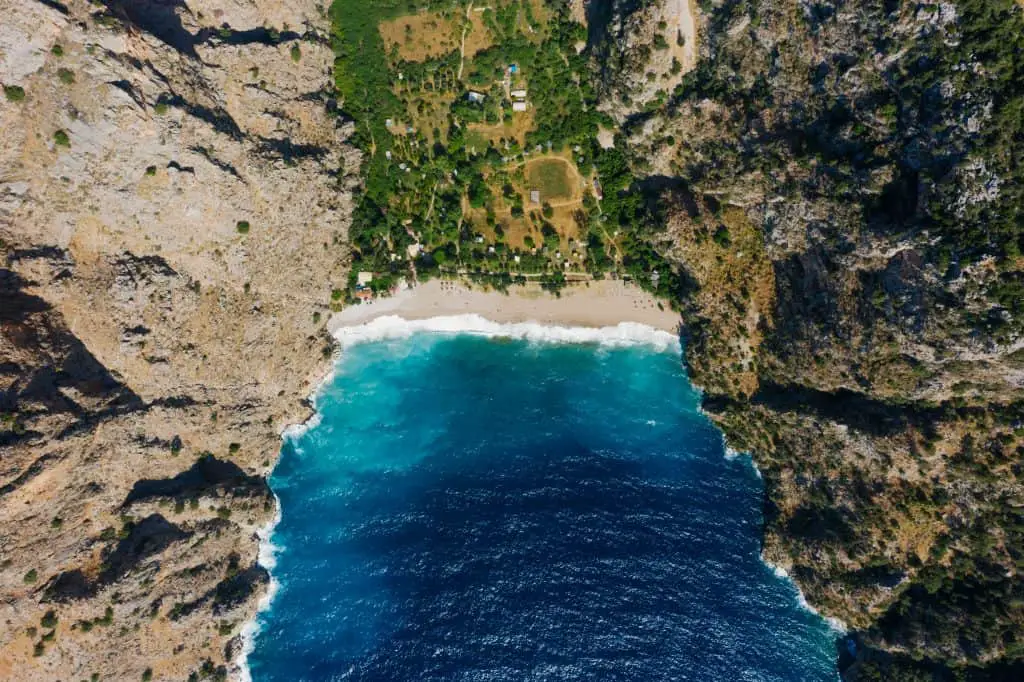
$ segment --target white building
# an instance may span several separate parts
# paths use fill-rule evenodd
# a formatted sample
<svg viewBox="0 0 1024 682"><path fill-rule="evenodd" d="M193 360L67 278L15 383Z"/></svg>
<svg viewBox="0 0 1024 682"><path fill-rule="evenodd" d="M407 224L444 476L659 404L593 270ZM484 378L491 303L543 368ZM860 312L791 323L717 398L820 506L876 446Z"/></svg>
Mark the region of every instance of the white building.
<svg viewBox="0 0 1024 682"><path fill-rule="evenodd" d="M527 103L523 101L517 101L512 103L512 107L513 111L523 112L527 110Z"/></svg>
<svg viewBox="0 0 1024 682"><path fill-rule="evenodd" d="M515 98L525 99L527 95L527 91L528 90L524 89L511 90L511 96Z"/></svg>
<svg viewBox="0 0 1024 682"><path fill-rule="evenodd" d="M482 93L474 91L468 91L468 100L475 103L479 103L484 101L486 95Z"/></svg>
<svg viewBox="0 0 1024 682"><path fill-rule="evenodd" d="M357 275L357 284L360 286L365 286L371 283L373 279L373 272L360 271Z"/></svg>

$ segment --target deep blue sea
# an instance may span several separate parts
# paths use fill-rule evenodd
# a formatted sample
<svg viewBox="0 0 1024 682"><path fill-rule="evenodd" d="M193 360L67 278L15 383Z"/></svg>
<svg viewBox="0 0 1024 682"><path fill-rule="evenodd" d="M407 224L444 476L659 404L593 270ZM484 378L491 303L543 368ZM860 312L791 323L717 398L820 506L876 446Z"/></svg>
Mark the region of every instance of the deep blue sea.
<svg viewBox="0 0 1024 682"><path fill-rule="evenodd" d="M349 347L318 398L319 423L287 441L271 483L281 502L282 518L271 539L278 549L273 575L280 586L270 608L262 614L249 663L254 682L309 680L412 681L629 680L751 680L836 681L834 634L821 619L800 607L796 589L760 560L761 482L747 458L726 458L720 433L698 412L699 396L687 380L677 345L617 347L421 333Z"/></svg>

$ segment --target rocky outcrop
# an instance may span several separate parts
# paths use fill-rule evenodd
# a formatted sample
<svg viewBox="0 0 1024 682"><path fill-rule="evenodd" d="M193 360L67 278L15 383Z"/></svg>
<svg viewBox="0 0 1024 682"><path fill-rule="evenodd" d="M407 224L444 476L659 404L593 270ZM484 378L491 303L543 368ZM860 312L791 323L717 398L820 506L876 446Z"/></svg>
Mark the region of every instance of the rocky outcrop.
<svg viewBox="0 0 1024 682"><path fill-rule="evenodd" d="M681 84L686 73L693 69L697 60L699 15L692 0L592 0L588 7L590 28L602 95L602 109L621 121L631 115L664 104Z"/></svg>
<svg viewBox="0 0 1024 682"><path fill-rule="evenodd" d="M148 667L154 680L216 677L231 670L241 624L253 614L267 577L257 565L256 530L272 518L274 502L265 481L284 426L305 418L307 397L331 348L323 328L333 289L346 282L346 235L359 155L344 143L351 130L332 111L328 21L314 2L241 0L229 3L0 0L1 153L0 157L0 429L0 593L0 679L139 679Z"/></svg>

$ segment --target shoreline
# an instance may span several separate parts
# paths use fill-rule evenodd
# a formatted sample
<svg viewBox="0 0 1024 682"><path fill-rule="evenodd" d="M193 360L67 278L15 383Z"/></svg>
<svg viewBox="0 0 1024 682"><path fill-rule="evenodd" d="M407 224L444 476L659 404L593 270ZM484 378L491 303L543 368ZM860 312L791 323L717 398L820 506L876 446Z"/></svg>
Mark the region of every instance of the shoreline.
<svg viewBox="0 0 1024 682"><path fill-rule="evenodd" d="M535 284L509 286L508 294L493 290L484 290L453 281L431 280L385 298L347 307L327 320L327 329L333 337L346 328L363 325L385 316L401 317L406 320L423 320L445 316L476 315L496 323L535 323L543 326L596 328L613 327L623 323L638 323L660 331L678 334L682 320L680 314L671 310L667 304L632 284L619 280L598 280L565 286L557 297Z"/></svg>

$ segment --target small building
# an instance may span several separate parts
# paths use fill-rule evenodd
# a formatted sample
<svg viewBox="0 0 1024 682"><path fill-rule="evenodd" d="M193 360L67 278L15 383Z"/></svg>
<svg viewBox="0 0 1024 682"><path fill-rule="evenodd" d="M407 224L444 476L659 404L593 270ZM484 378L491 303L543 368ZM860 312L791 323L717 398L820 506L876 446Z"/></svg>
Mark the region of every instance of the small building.
<svg viewBox="0 0 1024 682"><path fill-rule="evenodd" d="M530 197L531 203L536 204L540 204L540 191L536 189L530 189Z"/></svg>
<svg viewBox="0 0 1024 682"><path fill-rule="evenodd" d="M422 246L418 243L414 243L407 246L407 253L408 257L413 259L417 258L420 254L422 250Z"/></svg>
<svg viewBox="0 0 1024 682"><path fill-rule="evenodd" d="M470 102L481 103L485 100L486 96L485 94L475 91L469 91L467 96Z"/></svg>
<svg viewBox="0 0 1024 682"><path fill-rule="evenodd" d="M374 296L372 289L367 288L363 288L357 290L354 295L357 300L364 301L372 300Z"/></svg>
<svg viewBox="0 0 1024 682"><path fill-rule="evenodd" d="M509 73L514 74L518 72L518 68L517 64L509 64L508 69Z"/></svg>
<svg viewBox="0 0 1024 682"><path fill-rule="evenodd" d="M512 90L510 94L514 98L525 99L527 96L527 89L515 89L517 90Z"/></svg>
<svg viewBox="0 0 1024 682"><path fill-rule="evenodd" d="M603 200L603 191L599 181L596 177L593 181L593 185L596 198L599 200Z"/></svg>
<svg viewBox="0 0 1024 682"><path fill-rule="evenodd" d="M527 110L527 103L523 101L516 101L512 103L512 107L513 111L522 112Z"/></svg>
<svg viewBox="0 0 1024 682"><path fill-rule="evenodd" d="M394 124L393 119L389 118L388 117L385 121L385 125L388 129L389 128L393 127Z"/></svg>
<svg viewBox="0 0 1024 682"><path fill-rule="evenodd" d="M392 158L392 153L390 150L386 150L385 152L385 156L388 161L390 161Z"/></svg>
<svg viewBox="0 0 1024 682"><path fill-rule="evenodd" d="M364 287L372 282L373 278L373 272L361 271L357 273L357 286Z"/></svg>

